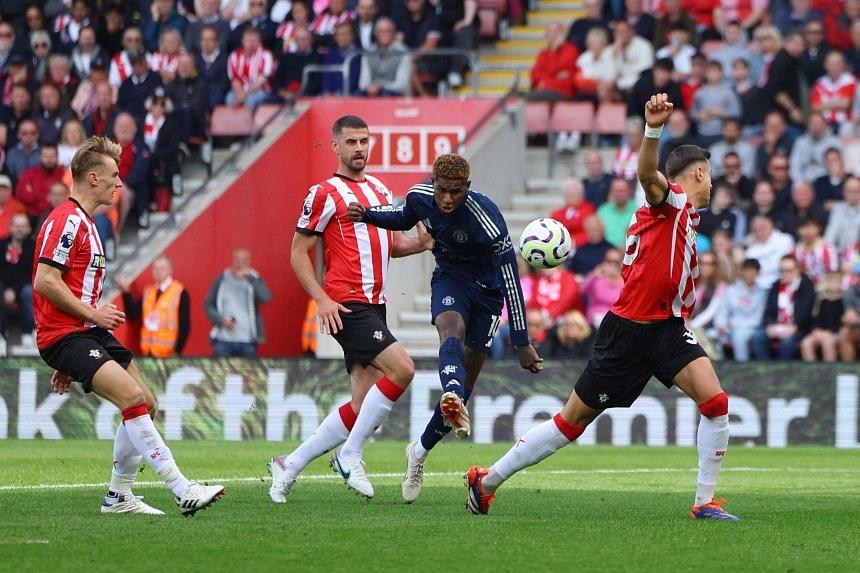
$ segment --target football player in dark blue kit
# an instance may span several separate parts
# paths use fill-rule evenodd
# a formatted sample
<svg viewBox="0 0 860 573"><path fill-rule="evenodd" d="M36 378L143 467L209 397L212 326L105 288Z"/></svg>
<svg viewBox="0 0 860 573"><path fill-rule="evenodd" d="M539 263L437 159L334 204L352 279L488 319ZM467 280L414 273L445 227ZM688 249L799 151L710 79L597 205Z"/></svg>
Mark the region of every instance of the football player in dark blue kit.
<svg viewBox="0 0 860 573"><path fill-rule="evenodd" d="M419 184L412 187L400 207L383 206L366 209L358 203L350 203L348 212L351 219L391 230L409 230L421 221L434 240L433 253L437 264L431 279L431 312L440 339L439 371L443 394L421 438L406 447L407 469L402 488L404 500L409 503L416 499L422 487L424 463L428 453L452 428L459 439L470 435L470 421L466 406L499 325L504 299L507 300L512 343L516 348L521 367L535 373L540 372L542 360L528 340L525 317L525 306L518 276L516 256L503 218L497 206L486 196L470 189L470 166L465 159L455 154L438 156L433 166L432 185Z"/></svg>

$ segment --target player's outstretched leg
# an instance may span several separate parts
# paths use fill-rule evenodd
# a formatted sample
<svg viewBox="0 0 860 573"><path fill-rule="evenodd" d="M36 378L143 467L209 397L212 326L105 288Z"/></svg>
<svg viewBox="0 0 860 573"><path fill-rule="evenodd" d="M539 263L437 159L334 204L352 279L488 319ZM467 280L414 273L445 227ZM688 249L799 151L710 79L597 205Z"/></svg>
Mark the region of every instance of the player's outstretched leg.
<svg viewBox="0 0 860 573"><path fill-rule="evenodd" d="M729 521L739 521L739 517L728 513L723 509L724 499L714 498L720 467L726 453L729 437L728 406L728 395L722 390L709 358L698 358L686 366L674 379L674 383L697 402L701 415L697 434L698 470L696 494L690 513L691 519L699 519Z"/></svg>
<svg viewBox="0 0 860 573"><path fill-rule="evenodd" d="M272 484L269 490L269 497L276 503L285 503L290 492L299 474L310 462L344 442L352 429L356 420L356 414L350 401L343 404L328 415L310 437L289 455L278 456L270 460L268 466L269 472L272 477Z"/></svg>
<svg viewBox="0 0 860 573"><path fill-rule="evenodd" d="M142 457L129 439L125 424L121 423L117 429L113 452L113 463L108 494L103 499L101 507L101 513L109 514L130 513L153 515L164 515L164 512L150 506L133 494L132 488L136 478Z"/></svg>
<svg viewBox="0 0 860 573"><path fill-rule="evenodd" d="M447 310L438 314L433 319L442 342L439 351L439 374L443 392L440 401L440 410L442 415L452 428L457 438L464 439L470 435L471 431L470 417L465 405L465 390L466 374L464 366L464 354L465 322L460 310ZM434 298L438 294L434 291ZM453 304L457 304L456 299Z"/></svg>

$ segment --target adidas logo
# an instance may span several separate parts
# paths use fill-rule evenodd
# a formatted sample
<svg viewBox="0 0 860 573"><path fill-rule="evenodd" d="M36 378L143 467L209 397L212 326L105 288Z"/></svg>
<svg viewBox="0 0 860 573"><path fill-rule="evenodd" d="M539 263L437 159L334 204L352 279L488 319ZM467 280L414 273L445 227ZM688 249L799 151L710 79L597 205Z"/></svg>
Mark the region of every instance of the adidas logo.
<svg viewBox="0 0 860 573"><path fill-rule="evenodd" d="M196 508L199 502L199 499L188 499L183 501L179 506L183 509L191 509Z"/></svg>

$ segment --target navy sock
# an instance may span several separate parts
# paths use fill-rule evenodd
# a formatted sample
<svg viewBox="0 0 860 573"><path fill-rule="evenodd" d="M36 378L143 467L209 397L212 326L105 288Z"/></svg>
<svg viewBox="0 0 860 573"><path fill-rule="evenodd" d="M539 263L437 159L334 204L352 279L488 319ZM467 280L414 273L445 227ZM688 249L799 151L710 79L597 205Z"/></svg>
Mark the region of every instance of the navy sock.
<svg viewBox="0 0 860 573"><path fill-rule="evenodd" d="M444 392L454 391L462 400L464 397L464 388L465 374L463 364L463 360L464 352L462 342L457 338L453 337L449 337L441 344L439 352L439 374L442 387Z"/></svg>
<svg viewBox="0 0 860 573"><path fill-rule="evenodd" d="M422 446L428 451L430 450L450 432L452 428L446 424L441 412L439 403L437 402L433 415L427 425L420 439ZM472 389L466 388L464 391L464 403L467 402L472 392Z"/></svg>

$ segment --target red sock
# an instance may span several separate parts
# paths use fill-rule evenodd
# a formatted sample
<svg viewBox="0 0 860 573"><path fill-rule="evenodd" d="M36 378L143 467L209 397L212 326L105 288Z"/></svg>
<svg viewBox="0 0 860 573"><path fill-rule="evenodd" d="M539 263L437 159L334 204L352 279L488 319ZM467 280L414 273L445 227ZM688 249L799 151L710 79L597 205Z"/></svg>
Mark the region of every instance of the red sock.
<svg viewBox="0 0 860 573"><path fill-rule="evenodd" d="M340 416L343 423L347 430L352 430L353 427L357 418L357 415L354 411L352 407L350 401L340 406L338 410Z"/></svg>
<svg viewBox="0 0 860 573"><path fill-rule="evenodd" d="M561 433L570 441L574 441L584 432L585 428L577 425L568 423L561 415L559 412L552 418Z"/></svg>
<svg viewBox="0 0 860 573"><path fill-rule="evenodd" d="M396 401L403 394L404 390L389 378L384 376L377 381L376 385L382 394L392 402Z"/></svg>
<svg viewBox="0 0 860 573"><path fill-rule="evenodd" d="M122 410L122 415L123 421L131 420L141 416L150 416L149 410L145 403L140 403L129 407Z"/></svg>

